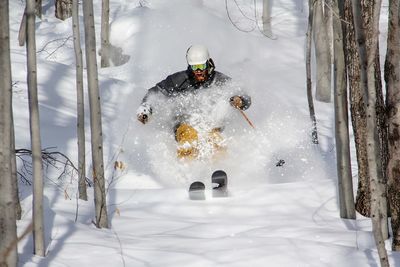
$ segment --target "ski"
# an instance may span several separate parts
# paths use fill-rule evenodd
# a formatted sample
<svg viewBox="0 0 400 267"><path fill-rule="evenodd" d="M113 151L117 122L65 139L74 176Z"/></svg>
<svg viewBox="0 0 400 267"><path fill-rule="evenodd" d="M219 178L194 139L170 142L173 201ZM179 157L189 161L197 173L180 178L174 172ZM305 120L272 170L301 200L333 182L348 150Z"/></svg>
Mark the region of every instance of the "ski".
<svg viewBox="0 0 400 267"><path fill-rule="evenodd" d="M204 183L199 181L196 181L192 183L189 188L189 198L192 200L205 200L205 187Z"/></svg>
<svg viewBox="0 0 400 267"><path fill-rule="evenodd" d="M227 184L227 173L222 170L218 170L213 173L211 177L212 191L212 196L217 198L220 197L227 197L228 195ZM204 182L196 181L192 183L191 184L189 188L189 198L192 200L205 200L205 186Z"/></svg>
<svg viewBox="0 0 400 267"><path fill-rule="evenodd" d="M213 195L212 193L213 197L224 197L228 196L227 183L227 173L222 170L218 170L213 173L211 179L212 185L213 191L212 189Z"/></svg>

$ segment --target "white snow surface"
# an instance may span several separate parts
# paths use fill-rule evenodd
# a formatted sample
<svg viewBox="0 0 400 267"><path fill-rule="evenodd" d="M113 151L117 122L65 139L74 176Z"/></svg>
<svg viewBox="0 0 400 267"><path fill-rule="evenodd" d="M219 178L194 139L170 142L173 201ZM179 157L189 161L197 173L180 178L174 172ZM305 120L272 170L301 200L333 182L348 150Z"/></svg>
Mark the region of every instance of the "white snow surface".
<svg viewBox="0 0 400 267"><path fill-rule="evenodd" d="M33 256L32 235L19 242L19 266L150 266L161 267L252 266L298 266L333 267L380 266L371 231L370 219L357 215L357 220L343 220L339 217L335 155L333 103L316 103L320 145L310 143L310 122L306 97L305 60L305 37L307 22L307 2L302 0L277 0L272 2L272 30L278 39L274 40L262 36L254 21L254 2L257 8L257 23L261 26L261 1L171 0L112 0L110 4L111 42L131 58L126 64L99 70L99 85L101 93L108 210L110 229L98 229L93 225L94 215L93 191L89 188L89 202L77 200L77 177L57 179L59 173L50 167L47 171L44 202L46 242L46 257ZM171 129L173 125L171 109L176 102L161 100L148 124L143 125L136 120L136 112L146 91L169 74L186 69L185 53L190 44L206 44L216 64L216 69L232 77L234 81L220 89L210 88L210 95L204 92L179 104L188 109L205 132L212 126L223 124L226 152L221 158L211 159L206 155L199 161L186 162L176 159L176 143ZM44 1L44 16L36 24L39 102L43 148L53 147L77 162L75 66L71 20L61 21L54 17L54 1ZM13 90L17 148L30 148L26 74L25 47L18 47L17 37L24 6L23 1L10 1L11 50L14 86ZM224 169L229 175L229 198L212 198L210 174L217 169ZM227 99L237 91L247 92L252 98L252 106L245 112L256 127L252 129L239 112L228 105ZM21 182L20 189L24 217L17 223L20 235L30 223L32 216L32 187ZM190 200L187 191L189 184L197 179L206 183L206 201ZM89 102L85 92L87 176L91 177ZM101 0L94 0L98 48L99 49ZM386 38L387 4L382 7L382 41ZM400 255L389 250L391 266L400 266ZM115 160L123 163L124 169L113 170ZM234 27L227 16L226 3L232 20L243 32ZM274 166L280 158L286 162L282 167ZM356 180L357 166L353 159L353 175ZM80 14L81 30L84 23Z"/></svg>

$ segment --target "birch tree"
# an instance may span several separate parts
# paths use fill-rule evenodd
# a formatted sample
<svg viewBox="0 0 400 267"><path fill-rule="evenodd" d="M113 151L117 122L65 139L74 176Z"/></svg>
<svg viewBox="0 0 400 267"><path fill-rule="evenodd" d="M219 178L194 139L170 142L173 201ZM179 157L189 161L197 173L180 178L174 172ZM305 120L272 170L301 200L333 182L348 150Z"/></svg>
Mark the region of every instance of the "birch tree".
<svg viewBox="0 0 400 267"><path fill-rule="evenodd" d="M329 15L327 10L325 10L324 6L325 0L315 0L314 12L313 31L315 53L316 63L316 93L315 98L320 101L325 102L330 102L331 98L331 41L328 32L330 31L328 25L329 19Z"/></svg>
<svg viewBox="0 0 400 267"><path fill-rule="evenodd" d="M11 112L11 124L12 122L11 131L11 154L12 152L11 159L11 171L13 187L13 198L15 202L15 215L17 220L20 220L22 216L22 211L20 202L19 197L18 181L17 168L16 158L15 145L15 138L14 127L13 112Z"/></svg>
<svg viewBox="0 0 400 267"><path fill-rule="evenodd" d="M102 0L102 6L101 27L101 67L109 67L110 65L110 52L111 54L110 48L111 50L110 43L110 36L109 15L109 0Z"/></svg>
<svg viewBox="0 0 400 267"><path fill-rule="evenodd" d="M311 66L311 57L312 41L313 23L313 19L315 0L309 0L309 7L308 26L307 30L306 53L306 79L307 95L310 117L312 125L312 131L311 135L312 137L312 141L314 144L318 144L318 136L316 119L312 91Z"/></svg>
<svg viewBox="0 0 400 267"><path fill-rule="evenodd" d="M76 65L76 79L77 101L77 117L78 157L79 194L79 198L83 200L87 200L86 174L85 143L85 137L84 104L83 75L83 65L82 52L80 38L79 13L79 9L78 0L72 0L72 12L73 34L74 46Z"/></svg>
<svg viewBox="0 0 400 267"><path fill-rule="evenodd" d="M0 242L0 266L17 267L17 250L13 243L17 240L16 227L15 201L13 198L13 181L11 164L13 155L12 150L12 99L11 61L10 58L9 13L8 8L9 2L6 0L0 2L0 35L0 137L0 191L0 231L1 235Z"/></svg>
<svg viewBox="0 0 400 267"><path fill-rule="evenodd" d="M337 163L338 185L340 208L340 214L341 218L356 219L354 200L352 178L351 170L350 149L348 119L347 86L347 80L344 50L344 44L342 28L342 23L340 17L335 16L333 20L334 46L334 87L335 119L335 133L336 147ZM333 9L335 14L339 14L339 1L343 15L344 1L336 0L333 3Z"/></svg>
<svg viewBox="0 0 400 267"><path fill-rule="evenodd" d="M400 0L389 0L389 17L388 26L387 49L385 64L385 77L387 93L387 106L389 139L389 158L387 171L388 175L388 195L390 206L392 232L392 250L396 251L400 251L400 164L400 84L400 53L399 49L400 45L400 18L399 14L400 10Z"/></svg>
<svg viewBox="0 0 400 267"><path fill-rule="evenodd" d="M108 228L108 221L106 205L105 184L104 170L103 153L102 127L101 116L100 95L99 91L96 52L96 45L94 21L93 6L93 0L85 0L83 3L84 23L85 33L85 45L87 68L87 73L89 96L90 115L91 137L91 145L92 157L95 204L96 226L99 228Z"/></svg>
<svg viewBox="0 0 400 267"><path fill-rule="evenodd" d="M365 107L360 82L360 64L358 48L356 41L351 0L344 0L343 17L344 21L345 21L343 30L345 45L345 52L349 91L351 118L355 144L358 170L358 181L355 210L364 216L370 217L370 195L369 184L368 165L366 147L366 118Z"/></svg>
<svg viewBox="0 0 400 267"><path fill-rule="evenodd" d="M64 20L72 16L72 1L74 0L55 0L55 17L59 19Z"/></svg>
<svg viewBox="0 0 400 267"><path fill-rule="evenodd" d="M25 45L26 37L26 8L25 8L21 21L20 25L18 38L20 47ZM41 18L42 14L42 2L43 1L39 0L34 1L36 2L35 13L38 18Z"/></svg>
<svg viewBox="0 0 400 267"><path fill-rule="evenodd" d="M349 82L350 102L351 116L355 141L358 170L358 183L356 201L356 210L364 216L370 217L371 202L370 189L370 181L367 152L367 139L366 104L363 98L364 94L360 79L361 75L360 63L360 59L353 21L353 17L352 4L350 0L344 0L344 6L345 33L347 70ZM372 65L375 71L374 77L376 80L375 85L375 89L377 101L375 106L376 114L376 124L378 132L380 151L379 163L382 175L382 182L379 183L384 186L387 151L387 134L385 118L385 107L383 101L383 96L380 79L379 56L378 52L376 52L374 65ZM373 8L372 3L368 1L361 1L362 11L365 15L363 18L363 26L366 30L367 40L372 39L371 20ZM382 219L383 228L387 229L387 220L385 214ZM386 210L386 201L384 200L382 210ZM366 43L366 47L370 47L370 43Z"/></svg>
<svg viewBox="0 0 400 267"><path fill-rule="evenodd" d="M38 18L41 18L42 16L42 0L35 0L35 13Z"/></svg>
<svg viewBox="0 0 400 267"><path fill-rule="evenodd" d="M37 74L35 28L35 0L27 0L26 10L27 32L26 30L27 69L28 96L29 100L30 128L33 172L33 226L34 248L34 253L39 256L45 256L44 230L43 211L43 177L42 162L39 113L37 85Z"/></svg>
<svg viewBox="0 0 400 267"><path fill-rule="evenodd" d="M380 144L378 138L378 133L376 125L376 110L375 110L377 98L376 97L375 73L374 62L377 51L379 18L381 1L377 0L374 5L373 11L372 24L371 23L372 35L371 44L367 50L365 28L363 24L362 10L360 1L356 0L352 0L355 30L360 58L361 76L361 84L364 94L363 99L366 104L367 124L367 148L368 168L370 179L371 201L371 217L374 237L379 255L381 266L389 266L389 264L384 242L384 235L381 222L382 212L387 212L381 210L382 193L379 183L382 176L379 160L380 156Z"/></svg>
<svg viewBox="0 0 400 267"><path fill-rule="evenodd" d="M270 36L273 37L274 35L272 31L271 20L271 0L263 0L263 10L262 17L263 27L263 31L266 36Z"/></svg>
<svg viewBox="0 0 400 267"><path fill-rule="evenodd" d="M370 19L374 17L374 2L364 0L360 2L361 9L363 33L365 37L364 45L366 51L374 51L374 57L371 61L371 65L368 65L369 69L368 77L371 84L374 84L374 94L375 102L374 107L377 133L376 137L377 145L379 149L377 166L378 170L378 184L380 192L382 196L380 203L381 207L381 221L384 238L388 237L387 216L387 209L386 188L387 178L386 173L388 153L387 142L387 138L386 115L382 89L378 42L373 42L374 38L374 19ZM361 80L355 89L360 91L354 91L354 96L358 102L356 105L358 114L352 115L359 120L359 125L360 129L356 129L360 137L356 142L357 155L363 160L359 160L359 173L367 175L359 176L359 180L356 204L356 209L365 216L370 217L371 201L370 175L369 168L367 132L369 131L366 121L368 117L367 110L368 104L364 96L364 88ZM360 56L356 65L360 65ZM355 46L357 46L358 41L354 41ZM357 70L360 74L361 69Z"/></svg>
<svg viewBox="0 0 400 267"><path fill-rule="evenodd" d="M383 97L381 75L378 37L379 31L379 13L376 14L377 3L366 0L361 0L361 6L363 25L365 30L366 42L365 42L367 51L373 51L372 52L367 52L368 58L368 69L369 88L374 89L373 93L375 93L375 107L374 107L376 118L377 142L376 146L379 150L377 155L379 160L376 163L378 170L377 182L378 190L377 195L380 196L379 203L380 220L383 237L384 239L388 238L388 217L387 213L388 209L387 200L387 177L386 172L388 157L387 134L386 109ZM369 183L371 187L371 176Z"/></svg>

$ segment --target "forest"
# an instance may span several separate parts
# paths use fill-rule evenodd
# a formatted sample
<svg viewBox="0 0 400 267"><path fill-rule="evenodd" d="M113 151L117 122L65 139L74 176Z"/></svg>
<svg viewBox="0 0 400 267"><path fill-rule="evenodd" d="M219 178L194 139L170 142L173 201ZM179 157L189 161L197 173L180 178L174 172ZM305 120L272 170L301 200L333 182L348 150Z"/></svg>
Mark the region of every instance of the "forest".
<svg viewBox="0 0 400 267"><path fill-rule="evenodd" d="M4 1L0 3L0 218L0 266L155 266L301 266L400 266L400 125L400 0L332 0L171 0L38 0ZM152 100L148 121L138 117L143 98L150 88L160 87L161 81L170 75L191 67L187 54L193 44L206 45L210 54L206 63L233 80L221 86L212 86L201 94ZM218 132L212 130L204 140L208 146L211 132L224 150L221 157L213 157L215 144L201 149L197 160L186 161L176 156L178 138L172 132L176 109L188 108L206 132L209 121L224 124ZM210 176L217 170L225 170L228 179L227 193L218 198ZM188 188L193 181L202 181L206 188L201 200L189 199ZM242 97L240 104L231 104L234 96Z"/></svg>

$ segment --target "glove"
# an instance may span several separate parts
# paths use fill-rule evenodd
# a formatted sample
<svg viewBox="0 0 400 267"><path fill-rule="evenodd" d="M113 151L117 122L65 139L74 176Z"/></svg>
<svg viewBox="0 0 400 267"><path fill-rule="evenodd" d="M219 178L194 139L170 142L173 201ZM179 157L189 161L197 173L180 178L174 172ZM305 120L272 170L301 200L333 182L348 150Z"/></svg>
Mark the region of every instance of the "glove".
<svg viewBox="0 0 400 267"><path fill-rule="evenodd" d="M242 109L243 107L243 101L241 97L236 95L231 97L229 103L230 101L230 105L237 109Z"/></svg>
<svg viewBox="0 0 400 267"><path fill-rule="evenodd" d="M141 123L146 124L149 120L150 116L152 113L152 108L147 103L143 103L139 108L137 112L137 118Z"/></svg>
<svg viewBox="0 0 400 267"><path fill-rule="evenodd" d="M137 119L143 124L146 124L148 121L149 120L149 116L147 114L141 113L137 115Z"/></svg>

